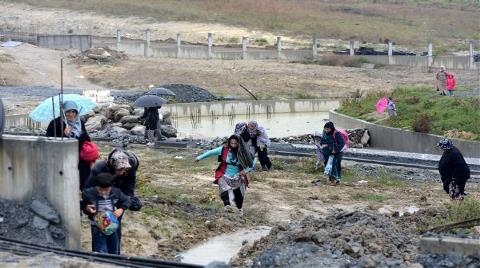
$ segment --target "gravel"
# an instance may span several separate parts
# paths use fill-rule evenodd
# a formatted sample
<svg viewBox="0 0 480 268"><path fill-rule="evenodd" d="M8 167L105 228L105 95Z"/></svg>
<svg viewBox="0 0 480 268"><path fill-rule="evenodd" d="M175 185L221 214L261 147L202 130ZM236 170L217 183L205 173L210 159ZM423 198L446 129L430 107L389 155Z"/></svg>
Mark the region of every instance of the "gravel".
<svg viewBox="0 0 480 268"><path fill-rule="evenodd" d="M172 100L178 103L199 102L205 102L214 101L218 99L216 96L211 93L206 89L199 87L191 85L181 84L168 84L159 86L170 90L176 94L176 97L166 96L160 96L166 99ZM149 90L141 91L133 91L112 91L111 94L114 98L114 103L125 104L130 104L134 102L137 98L146 94Z"/></svg>

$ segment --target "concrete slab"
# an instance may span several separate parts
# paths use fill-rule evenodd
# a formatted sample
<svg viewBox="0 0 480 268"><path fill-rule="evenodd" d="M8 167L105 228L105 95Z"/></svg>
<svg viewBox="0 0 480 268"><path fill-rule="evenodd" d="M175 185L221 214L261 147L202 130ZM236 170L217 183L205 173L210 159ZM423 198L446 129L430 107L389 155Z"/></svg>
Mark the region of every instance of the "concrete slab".
<svg viewBox="0 0 480 268"><path fill-rule="evenodd" d="M461 255L465 255L477 257L480 257L480 239L474 239L451 237L441 237L422 237L420 241L419 250L424 253L449 254L447 253L453 252L457 253Z"/></svg>

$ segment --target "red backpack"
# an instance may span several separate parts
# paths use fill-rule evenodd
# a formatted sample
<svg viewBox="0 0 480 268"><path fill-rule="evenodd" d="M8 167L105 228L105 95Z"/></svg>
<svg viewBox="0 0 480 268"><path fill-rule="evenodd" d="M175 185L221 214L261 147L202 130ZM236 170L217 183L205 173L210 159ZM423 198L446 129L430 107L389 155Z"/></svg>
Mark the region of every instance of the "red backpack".
<svg viewBox="0 0 480 268"><path fill-rule="evenodd" d="M349 145L349 137L347 132L343 129L338 128L336 129L335 130L333 134L332 134L335 141L335 143L337 143L336 138L336 132L338 131L341 135L344 141L344 146L341 151L342 152L346 151L348 149Z"/></svg>

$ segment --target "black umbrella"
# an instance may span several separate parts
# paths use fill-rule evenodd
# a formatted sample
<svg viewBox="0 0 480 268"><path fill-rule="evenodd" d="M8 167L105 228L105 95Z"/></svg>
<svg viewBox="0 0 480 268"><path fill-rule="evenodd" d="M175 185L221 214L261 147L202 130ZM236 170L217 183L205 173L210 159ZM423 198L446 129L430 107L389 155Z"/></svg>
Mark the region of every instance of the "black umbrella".
<svg viewBox="0 0 480 268"><path fill-rule="evenodd" d="M136 100L133 105L137 107L143 107L147 108L152 107L159 107L167 102L166 100L160 97L153 95L144 95Z"/></svg>
<svg viewBox="0 0 480 268"><path fill-rule="evenodd" d="M145 94L152 95L163 95L172 96L176 96L176 94L170 90L166 88L161 87L157 87L152 89L148 92Z"/></svg>

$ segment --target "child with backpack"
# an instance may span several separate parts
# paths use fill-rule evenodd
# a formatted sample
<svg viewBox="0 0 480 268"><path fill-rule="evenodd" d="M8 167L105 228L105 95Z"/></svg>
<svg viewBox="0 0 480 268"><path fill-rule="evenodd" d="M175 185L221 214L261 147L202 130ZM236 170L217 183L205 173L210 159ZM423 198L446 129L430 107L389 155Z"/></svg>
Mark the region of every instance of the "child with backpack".
<svg viewBox="0 0 480 268"><path fill-rule="evenodd" d="M456 85L456 80L453 74L449 73L447 74L446 85L449 96L454 96L454 93Z"/></svg>
<svg viewBox="0 0 480 268"><path fill-rule="evenodd" d="M121 234L120 236L121 224L121 218L125 210L129 208L131 204L130 198L118 189L112 187L114 179L110 173L103 172L95 176L97 186L85 189L82 193L82 197L81 208L91 221L92 251L96 252L114 254L120 255Z"/></svg>
<svg viewBox="0 0 480 268"><path fill-rule="evenodd" d="M325 158L325 173L329 176L329 180L332 185L339 185L341 178L341 161L343 152L347 149L348 145L348 134L343 130L339 130L335 129L333 122L327 122L324 127L324 131L322 147L322 151Z"/></svg>

